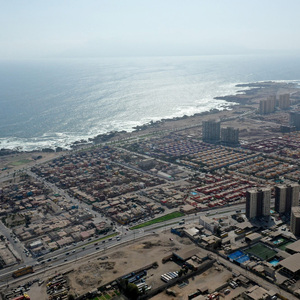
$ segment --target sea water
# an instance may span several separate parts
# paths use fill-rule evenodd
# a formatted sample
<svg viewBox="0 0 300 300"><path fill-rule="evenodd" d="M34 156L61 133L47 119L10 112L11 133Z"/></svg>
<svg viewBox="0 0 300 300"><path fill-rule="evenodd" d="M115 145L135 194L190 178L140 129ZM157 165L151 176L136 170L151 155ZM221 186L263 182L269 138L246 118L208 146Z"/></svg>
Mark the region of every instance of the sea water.
<svg viewBox="0 0 300 300"><path fill-rule="evenodd" d="M229 108L234 104L221 100L217 100L213 97L234 94L241 90L235 84L268 80L297 82L300 78L300 57L279 55L257 55L219 56L168 57L143 57L80 59L51 59L23 61L0 61L0 148L31 150L57 146L68 147L75 141L92 137L106 132L123 130L132 131L134 126L157 120L204 112L215 108L220 109Z"/></svg>

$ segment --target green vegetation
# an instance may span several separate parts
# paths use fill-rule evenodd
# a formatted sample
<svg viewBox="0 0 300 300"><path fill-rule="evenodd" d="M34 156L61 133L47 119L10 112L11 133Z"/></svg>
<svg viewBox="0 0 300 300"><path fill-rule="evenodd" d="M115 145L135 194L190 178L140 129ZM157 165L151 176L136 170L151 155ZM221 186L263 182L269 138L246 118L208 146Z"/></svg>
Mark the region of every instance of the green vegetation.
<svg viewBox="0 0 300 300"><path fill-rule="evenodd" d="M277 252L268 248L268 247L261 243L259 243L255 245L244 251L247 253L252 254L262 259L262 260L266 260L270 259L275 256Z"/></svg>
<svg viewBox="0 0 300 300"><path fill-rule="evenodd" d="M180 212L174 212L169 214L168 214L154 219L138 225L134 226L130 228L132 230L141 228L152 225L158 223L164 222L172 219L184 216L184 214Z"/></svg>
<svg viewBox="0 0 300 300"><path fill-rule="evenodd" d="M29 163L30 162L32 161L27 159L22 159L24 160L15 161L11 163L11 165L16 166L17 166Z"/></svg>
<svg viewBox="0 0 300 300"><path fill-rule="evenodd" d="M120 296L122 294L117 290L111 290L107 292L102 292L104 293L100 296L98 296L91 299L93 300L106 300L115 299L116 296Z"/></svg>
<svg viewBox="0 0 300 300"><path fill-rule="evenodd" d="M164 227L166 225L162 224L164 225L161 225L154 227L150 229L151 228L144 230L146 231L150 231L160 228ZM167 224L170 225L178 224L178 221L170 223Z"/></svg>
<svg viewBox="0 0 300 300"><path fill-rule="evenodd" d="M278 247L278 249L285 251L286 247L294 242L288 241L286 243L282 244Z"/></svg>

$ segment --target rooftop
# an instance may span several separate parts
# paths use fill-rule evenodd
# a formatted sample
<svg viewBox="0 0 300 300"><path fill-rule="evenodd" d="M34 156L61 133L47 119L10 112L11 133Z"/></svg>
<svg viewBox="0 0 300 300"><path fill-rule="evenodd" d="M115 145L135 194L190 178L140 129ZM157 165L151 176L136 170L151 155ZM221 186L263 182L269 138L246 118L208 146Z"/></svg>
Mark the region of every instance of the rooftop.
<svg viewBox="0 0 300 300"><path fill-rule="evenodd" d="M195 255L199 254L200 250L200 249L193 246L193 247L186 249L186 248L176 252L174 252L174 256L175 254L176 256L181 258L184 262L185 261Z"/></svg>
<svg viewBox="0 0 300 300"><path fill-rule="evenodd" d="M262 237L262 235L256 232L252 233L246 236L246 238L252 241L257 239L261 239Z"/></svg>
<svg viewBox="0 0 300 300"><path fill-rule="evenodd" d="M265 289L256 285L250 288L245 292L247 295L249 299L265 299L266 297L275 295L276 293L270 290L271 291L268 291Z"/></svg>
<svg viewBox="0 0 300 300"><path fill-rule="evenodd" d="M298 253L293 255L279 262L280 265L285 268L294 273L295 273L300 270L300 253Z"/></svg>
<svg viewBox="0 0 300 300"><path fill-rule="evenodd" d="M291 250L291 251L299 253L300 251L300 240L297 241L291 244L286 247L286 250Z"/></svg>

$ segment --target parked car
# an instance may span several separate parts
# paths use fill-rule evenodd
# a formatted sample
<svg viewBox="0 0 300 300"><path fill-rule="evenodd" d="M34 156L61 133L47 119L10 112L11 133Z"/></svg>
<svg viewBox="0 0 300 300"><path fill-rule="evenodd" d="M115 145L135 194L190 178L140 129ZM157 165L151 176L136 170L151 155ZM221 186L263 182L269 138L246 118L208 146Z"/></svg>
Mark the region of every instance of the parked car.
<svg viewBox="0 0 300 300"><path fill-rule="evenodd" d="M228 295L230 293L230 289L226 289L224 292L225 295Z"/></svg>

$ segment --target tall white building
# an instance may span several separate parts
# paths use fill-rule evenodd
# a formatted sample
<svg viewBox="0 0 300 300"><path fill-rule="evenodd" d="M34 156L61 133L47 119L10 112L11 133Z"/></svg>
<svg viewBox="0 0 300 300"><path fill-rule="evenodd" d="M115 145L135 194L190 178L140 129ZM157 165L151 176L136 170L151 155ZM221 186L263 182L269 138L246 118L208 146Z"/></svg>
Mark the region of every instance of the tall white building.
<svg viewBox="0 0 300 300"><path fill-rule="evenodd" d="M257 217L266 216L270 215L270 207L271 193L271 189L269 188L263 188L259 189L252 189L247 191L246 194L246 215L248 219L251 219Z"/></svg>
<svg viewBox="0 0 300 300"><path fill-rule="evenodd" d="M300 207L298 206L296 207L292 207L291 210L291 218L290 225L291 231L295 236L299 237L300 235Z"/></svg>
<svg viewBox="0 0 300 300"><path fill-rule="evenodd" d="M218 120L207 120L202 122L202 139L204 140L202 141L215 143L220 141L220 121Z"/></svg>
<svg viewBox="0 0 300 300"><path fill-rule="evenodd" d="M229 127L225 128L221 128L221 142L226 145L235 145L239 144L239 130L237 127L236 129L232 127Z"/></svg>
<svg viewBox="0 0 300 300"><path fill-rule="evenodd" d="M300 188L299 184L295 183L291 184L283 185L276 185L275 188L275 211L279 213L290 213L291 209L291 207L295 206L299 206L299 194Z"/></svg>

